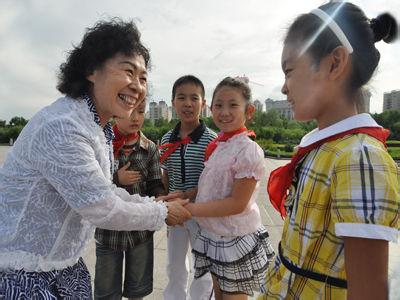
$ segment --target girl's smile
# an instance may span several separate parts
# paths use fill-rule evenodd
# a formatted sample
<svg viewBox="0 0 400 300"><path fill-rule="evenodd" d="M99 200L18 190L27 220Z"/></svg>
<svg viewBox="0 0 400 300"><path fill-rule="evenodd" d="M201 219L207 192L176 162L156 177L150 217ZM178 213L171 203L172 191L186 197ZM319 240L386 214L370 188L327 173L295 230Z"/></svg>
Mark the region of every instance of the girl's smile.
<svg viewBox="0 0 400 300"><path fill-rule="evenodd" d="M211 108L214 122L220 130L226 132L230 132L236 130L245 126L246 120L247 107L247 102L244 98L240 90L236 88L226 86L219 89L215 95Z"/></svg>

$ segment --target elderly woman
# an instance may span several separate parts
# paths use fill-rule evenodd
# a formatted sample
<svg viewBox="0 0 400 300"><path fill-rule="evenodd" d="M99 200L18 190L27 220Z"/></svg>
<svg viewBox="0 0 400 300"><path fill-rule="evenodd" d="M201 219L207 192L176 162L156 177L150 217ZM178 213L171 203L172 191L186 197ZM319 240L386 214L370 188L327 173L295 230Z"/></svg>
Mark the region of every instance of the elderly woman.
<svg viewBox="0 0 400 300"><path fill-rule="evenodd" d="M184 200L166 203L155 202L153 198L131 195L111 183L112 138L113 134L109 121L113 117L127 118L147 95L147 70L149 62L149 52L140 41L140 35L134 23L115 20L100 22L86 32L81 43L70 52L66 62L60 66L58 90L66 96L59 99L36 114L24 128L0 170L0 298L13 299L56 299L60 298L77 299L87 299L92 297L90 276L81 256L93 235L95 226L115 230L159 230L165 222L172 225L185 221L191 216L183 206Z"/></svg>

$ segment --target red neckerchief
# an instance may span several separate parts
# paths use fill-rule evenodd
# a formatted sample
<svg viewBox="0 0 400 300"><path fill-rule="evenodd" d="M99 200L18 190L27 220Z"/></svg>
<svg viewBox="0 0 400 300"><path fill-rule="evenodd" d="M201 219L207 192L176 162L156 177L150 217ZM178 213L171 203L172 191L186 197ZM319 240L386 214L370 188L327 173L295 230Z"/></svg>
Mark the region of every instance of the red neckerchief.
<svg viewBox="0 0 400 300"><path fill-rule="evenodd" d="M171 154L183 144L184 145L188 144L192 140L190 136L187 136L187 137L181 140L175 142L167 143L163 145L159 146L159 149L166 149L166 151L162 154L160 158L160 162L163 163L170 155Z"/></svg>
<svg viewBox="0 0 400 300"><path fill-rule="evenodd" d="M225 142L232 137L236 135L247 131L249 137L256 137L254 131L248 131L247 127L243 127L239 129L234 131L228 132L221 132L216 139L215 139L211 142L210 142L205 151L205 160L206 162L218 146L218 142Z"/></svg>
<svg viewBox="0 0 400 300"><path fill-rule="evenodd" d="M284 206L287 194L287 191L291 186L297 163L311 151L325 143L341 138L348 135L361 133L366 134L380 141L386 146L386 140L390 133L389 130L379 127L360 127L336 134L313 143L304 147L299 147L297 151L293 156L290 162L286 165L278 168L271 172L268 183L267 188L271 203L276 210L281 214L282 218L286 216L286 210Z"/></svg>
<svg viewBox="0 0 400 300"><path fill-rule="evenodd" d="M139 137L139 133L137 132L131 134L125 135L124 135L121 133L116 125L114 125L113 128L114 133L115 137L112 142L113 144L114 157L118 157L120 149L128 142L136 139Z"/></svg>

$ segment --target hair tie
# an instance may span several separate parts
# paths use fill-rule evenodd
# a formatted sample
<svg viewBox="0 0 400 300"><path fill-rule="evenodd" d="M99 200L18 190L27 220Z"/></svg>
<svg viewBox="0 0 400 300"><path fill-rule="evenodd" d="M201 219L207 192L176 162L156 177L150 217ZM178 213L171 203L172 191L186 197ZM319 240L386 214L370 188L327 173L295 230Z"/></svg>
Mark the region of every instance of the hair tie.
<svg viewBox="0 0 400 300"><path fill-rule="evenodd" d="M374 36L374 41L377 42L381 40L386 41L384 42L389 43L396 39L397 35L397 25L395 20L389 13L385 13L380 15L376 18L374 18L370 20L370 26L373 32Z"/></svg>

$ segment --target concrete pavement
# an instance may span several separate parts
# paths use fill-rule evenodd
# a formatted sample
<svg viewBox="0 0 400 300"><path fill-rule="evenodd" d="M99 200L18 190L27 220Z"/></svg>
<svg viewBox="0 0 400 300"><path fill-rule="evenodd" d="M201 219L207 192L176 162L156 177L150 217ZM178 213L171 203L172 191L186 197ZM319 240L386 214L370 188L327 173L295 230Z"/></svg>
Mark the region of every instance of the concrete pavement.
<svg viewBox="0 0 400 300"><path fill-rule="evenodd" d="M166 226L163 229L155 233L154 239L155 243L154 285L154 289L153 293L145 298L147 300L163 300L162 293L167 283L166 268L167 251L166 232ZM275 250L277 249L277 245L281 237L283 222L278 213L274 210L269 201L266 190L266 184L267 178L264 178L261 182L261 187L259 196L257 202L260 208L263 223L269 231L270 237ZM398 290L396 298L391 299L400 299L400 244L394 244L390 243L390 256L389 273L396 277L396 281L392 281L392 287ZM94 239L90 244L84 256L84 259L92 276L92 281L94 278L95 254ZM266 173L269 175L271 171L287 162L283 160L279 160L265 159Z"/></svg>

